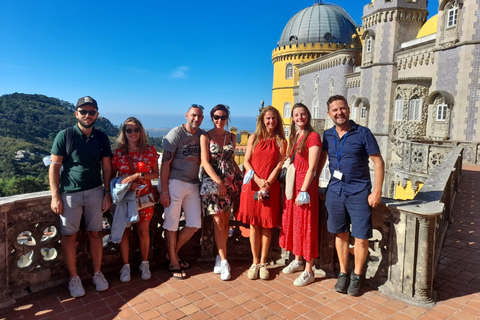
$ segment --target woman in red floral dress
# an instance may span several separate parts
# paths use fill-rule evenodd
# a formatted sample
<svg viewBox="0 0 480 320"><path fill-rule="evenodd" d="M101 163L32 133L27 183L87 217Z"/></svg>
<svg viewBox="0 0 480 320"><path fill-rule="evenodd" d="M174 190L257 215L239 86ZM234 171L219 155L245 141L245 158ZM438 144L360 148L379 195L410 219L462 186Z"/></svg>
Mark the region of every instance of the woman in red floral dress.
<svg viewBox="0 0 480 320"><path fill-rule="evenodd" d="M283 273L291 273L304 270L294 282L295 286L305 286L315 281L313 270L313 260L318 257L318 216L319 212L318 191L318 177L316 173L317 164L320 156L322 143L319 135L310 124L311 118L310 112L305 105L298 103L292 108L292 122L289 140L290 142L287 154L291 159L294 154L295 178L293 188L293 199L285 200L282 221L282 227L280 235L280 246L288 251L292 251L296 259L283 269ZM303 264L303 257L306 261L305 270Z"/></svg>
<svg viewBox="0 0 480 320"><path fill-rule="evenodd" d="M147 136L143 127L139 120L133 117L129 117L122 126L117 141L117 147L113 154L112 163L112 168L113 176L125 176L121 183L132 183L131 188L133 191L142 185L147 185L142 189L137 191L137 196L148 194L152 192L152 188L151 179L157 179L159 174L158 161L158 155L154 147L148 144L147 140ZM139 268L142 273L142 279L147 280L151 277L148 260L150 244L149 226L154 210L154 206L139 210L139 221L135 224L140 241L140 248L142 259L142 263ZM125 282L130 281L129 248L129 240L132 228L128 226L124 231L120 246L121 255L124 265L121 270L120 281Z"/></svg>

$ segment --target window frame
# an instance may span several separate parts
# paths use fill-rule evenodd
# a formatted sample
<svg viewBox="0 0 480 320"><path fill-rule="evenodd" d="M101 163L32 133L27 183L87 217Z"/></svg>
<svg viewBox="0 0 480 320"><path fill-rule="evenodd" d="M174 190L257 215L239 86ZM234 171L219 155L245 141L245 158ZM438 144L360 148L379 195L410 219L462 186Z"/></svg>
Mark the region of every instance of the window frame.
<svg viewBox="0 0 480 320"><path fill-rule="evenodd" d="M458 3L454 2L456 3L451 4L448 10L447 9L445 28L448 29L456 27L458 23L458 16L459 8Z"/></svg>
<svg viewBox="0 0 480 320"><path fill-rule="evenodd" d="M394 121L402 121L403 119L403 114L404 100L401 96L397 96L395 100L394 117Z"/></svg>
<svg viewBox="0 0 480 320"><path fill-rule="evenodd" d="M447 117L448 104L438 104L437 107L436 118L435 116L436 121L441 122L445 122Z"/></svg>
<svg viewBox="0 0 480 320"><path fill-rule="evenodd" d="M288 63L286 64L285 73L285 79L292 79L293 77L293 65L292 63Z"/></svg>
<svg viewBox="0 0 480 320"><path fill-rule="evenodd" d="M363 105L360 109L360 119L363 120L367 118L367 108L364 106Z"/></svg>
<svg viewBox="0 0 480 320"><path fill-rule="evenodd" d="M290 119L291 117L291 113L292 107L290 102L286 102L284 103L283 112L283 118L286 119ZM289 110L288 111L288 112L285 111Z"/></svg>
<svg viewBox="0 0 480 320"><path fill-rule="evenodd" d="M423 103L423 99L420 97L414 97L409 100L408 116L408 120L411 121L421 121L422 115Z"/></svg>

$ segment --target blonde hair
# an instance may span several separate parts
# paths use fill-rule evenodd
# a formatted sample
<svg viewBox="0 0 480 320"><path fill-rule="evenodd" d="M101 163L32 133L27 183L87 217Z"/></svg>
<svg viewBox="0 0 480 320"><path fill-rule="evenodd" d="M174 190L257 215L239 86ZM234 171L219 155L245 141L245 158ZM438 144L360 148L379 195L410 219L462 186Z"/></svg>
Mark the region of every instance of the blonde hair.
<svg viewBox="0 0 480 320"><path fill-rule="evenodd" d="M134 117L130 117L125 120L120 129L119 135L116 140L116 148L121 149L123 154L128 154L128 140L126 137L126 124L133 122L140 130L139 134L140 134L139 140L138 151L139 153L143 153L147 148L150 144L148 142L148 138L143 126L139 120Z"/></svg>
<svg viewBox="0 0 480 320"><path fill-rule="evenodd" d="M277 144L277 145L281 146L286 143L285 133L284 132L283 121L279 112L277 109L270 105L264 107L258 117L256 126L255 137L253 148L254 149L257 144L263 139L269 137L269 133L264 122L264 118L267 112L272 112L276 115L277 119L277 124L274 130L274 134Z"/></svg>

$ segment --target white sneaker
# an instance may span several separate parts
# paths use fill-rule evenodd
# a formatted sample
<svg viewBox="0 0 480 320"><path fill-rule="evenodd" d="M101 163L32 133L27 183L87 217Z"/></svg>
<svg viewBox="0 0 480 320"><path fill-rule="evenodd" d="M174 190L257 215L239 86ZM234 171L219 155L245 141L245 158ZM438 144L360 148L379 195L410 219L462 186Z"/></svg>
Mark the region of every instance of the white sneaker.
<svg viewBox="0 0 480 320"><path fill-rule="evenodd" d="M220 274L222 272L221 265L221 259L219 255L216 256L215 264L213 272L216 274Z"/></svg>
<svg viewBox="0 0 480 320"><path fill-rule="evenodd" d="M221 280L229 280L231 277L230 271L231 269L229 265L227 260L223 260L222 262L221 260L221 277L220 275Z"/></svg>
<svg viewBox="0 0 480 320"><path fill-rule="evenodd" d="M296 286L305 286L315 281L314 273L311 273L307 271L303 271L295 280L293 284Z"/></svg>
<svg viewBox="0 0 480 320"><path fill-rule="evenodd" d="M142 273L141 278L144 280L149 280L151 277L151 273L149 269L149 261L142 261L141 265L140 265L139 269Z"/></svg>
<svg viewBox="0 0 480 320"><path fill-rule="evenodd" d="M299 271L303 271L304 269L303 263L299 261L295 260L293 260L289 265L284 268L283 268L282 272L288 274L294 273Z"/></svg>
<svg viewBox="0 0 480 320"><path fill-rule="evenodd" d="M109 287L108 281L107 281L102 272L99 271L94 274L94 276L92 280L96 287L96 290L100 292L102 291L106 291Z"/></svg>
<svg viewBox="0 0 480 320"><path fill-rule="evenodd" d="M85 295L85 291L82 284L80 279L78 275L70 279L68 287L71 295L74 298L81 297Z"/></svg>
<svg viewBox="0 0 480 320"><path fill-rule="evenodd" d="M120 271L120 278L121 282L129 282L131 279L130 270L130 266L129 264L125 264Z"/></svg>

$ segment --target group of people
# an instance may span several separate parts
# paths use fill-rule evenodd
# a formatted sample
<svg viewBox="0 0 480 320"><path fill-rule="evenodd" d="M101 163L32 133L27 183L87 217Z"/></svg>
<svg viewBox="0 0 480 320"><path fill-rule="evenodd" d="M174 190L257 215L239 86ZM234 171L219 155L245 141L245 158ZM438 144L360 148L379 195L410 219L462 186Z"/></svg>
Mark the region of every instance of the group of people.
<svg viewBox="0 0 480 320"><path fill-rule="evenodd" d="M121 127L113 154L107 136L93 127L98 115L98 103L89 96L78 99L75 112L78 122L74 127L60 132L54 141L49 175L52 194L51 208L61 218L62 248L70 276L69 289L73 297L83 296L85 292L76 270L76 237L83 216L88 237L94 270L93 282L97 291L108 290L108 283L100 270L103 249L102 236L102 213L108 210L112 202L110 183L117 181L138 197L153 192L151 180L159 177L159 202L164 206L164 224L169 272L173 278L184 279L189 263L179 258L179 251L201 227L202 216L211 215L213 219L214 237L218 252L213 272L220 274L221 280L230 280L231 270L227 258L227 242L230 231L229 221L232 217L250 226L250 240L253 262L247 273L249 279L270 279L267 261L271 238L271 229L281 225L280 246L296 257L281 271L285 273L301 272L294 282L297 287L314 283L314 259L318 257L318 226L319 216L318 181L328 155L331 178L326 194L327 223L328 231L335 234L335 245L339 260L340 270L335 290L355 296L359 294L363 266L368 253L368 240L372 235L372 208L380 203L384 171L384 163L377 143L371 131L349 119L349 108L345 97L337 95L327 101L328 115L336 125L324 132L323 141L313 128L309 109L302 103L295 104L291 112L292 121L287 142L280 113L272 106L264 107L257 119L256 132L249 137L242 172L235 161L236 136L226 130L230 117L229 106L218 104L209 112L214 128L206 132L200 128L204 117L202 105L193 104L185 115L187 122L171 130L164 138L163 145L164 151L159 171L157 151L147 141L147 136L141 123L134 117L128 118ZM142 280L151 278L148 260L150 244L149 225L154 206L139 209L134 222L139 237L142 261L140 268ZM121 255L124 264L120 272L120 281L130 281L129 246L132 224L128 222L119 239ZM284 185L280 184L278 177L287 158L294 170L294 176L288 176ZM351 228L354 241L354 270L348 275L348 260ZM370 178L369 159L373 161L375 172L373 191ZM179 222L183 211L186 225L179 229Z"/></svg>

